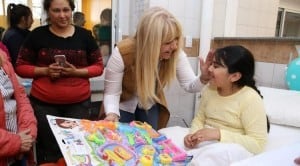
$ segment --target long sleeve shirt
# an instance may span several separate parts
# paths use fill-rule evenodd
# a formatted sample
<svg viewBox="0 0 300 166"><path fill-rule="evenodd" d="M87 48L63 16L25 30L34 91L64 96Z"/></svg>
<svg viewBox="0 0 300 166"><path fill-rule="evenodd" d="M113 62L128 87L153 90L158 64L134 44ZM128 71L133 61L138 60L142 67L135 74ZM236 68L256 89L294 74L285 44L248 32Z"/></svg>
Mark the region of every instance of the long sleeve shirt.
<svg viewBox="0 0 300 166"><path fill-rule="evenodd" d="M259 95L255 90L251 88L246 86L237 92L229 96L224 97L219 95L216 89L206 86L203 90L201 96L200 102L200 106L198 111L192 122L190 133L193 133L200 129L204 128L206 125L211 127L220 129L220 142L236 143L241 145L245 147L249 152L256 154L262 151L266 143L267 137L267 128L266 115L264 105L262 99Z"/></svg>
<svg viewBox="0 0 300 166"><path fill-rule="evenodd" d="M35 139L37 135L37 122L33 112L33 110L23 86L19 84L16 75L12 66L7 57L3 51L3 46L1 42L0 47L0 55L3 59L2 63L2 67L5 72L12 83L14 91L14 98L16 101L17 110L16 114L17 118L17 132L23 131L30 128L30 135ZM0 97L0 148L1 146L0 155L0 166L7 166L7 158L15 156L20 153L21 141L20 136L7 130L6 127L6 120L5 116L4 100L1 94Z"/></svg>
<svg viewBox="0 0 300 166"><path fill-rule="evenodd" d="M49 25L45 25L34 29L25 40L20 50L16 66L16 70L17 74L24 78L33 78L32 87L30 92L32 96L47 103L56 104L70 104L80 102L88 99L91 95L89 78L101 75L103 71L103 65L100 51L90 31L86 30L86 29L75 26L75 30L73 35L65 38L64 37L60 37L52 33L49 29ZM35 67L48 67L50 64L55 63L54 55L65 55L67 61L79 69L86 68L89 74L85 77L78 77L74 76L70 77L62 77L54 81L48 76L43 76L37 77L35 74Z"/></svg>
<svg viewBox="0 0 300 166"><path fill-rule="evenodd" d="M136 108L138 103L138 99L136 95L129 100L120 103L120 96L122 92L122 82L124 71L124 63L121 55L118 48L116 47L113 52L106 67L105 76L105 81L104 102L104 106L106 113L114 113L120 116L119 111L120 109L128 112L133 113ZM176 76L178 81L180 85L185 91L190 92L199 92L203 86L200 80L199 76L195 75L195 74L191 66L185 53L181 50L179 55L177 64L176 69Z"/></svg>
<svg viewBox="0 0 300 166"><path fill-rule="evenodd" d="M17 27L12 27L14 28L9 28L5 33L2 40L3 44L5 44L8 50L9 50L11 62L15 68L15 66L18 55L19 50L23 42L27 36L30 32L28 29L21 29Z"/></svg>

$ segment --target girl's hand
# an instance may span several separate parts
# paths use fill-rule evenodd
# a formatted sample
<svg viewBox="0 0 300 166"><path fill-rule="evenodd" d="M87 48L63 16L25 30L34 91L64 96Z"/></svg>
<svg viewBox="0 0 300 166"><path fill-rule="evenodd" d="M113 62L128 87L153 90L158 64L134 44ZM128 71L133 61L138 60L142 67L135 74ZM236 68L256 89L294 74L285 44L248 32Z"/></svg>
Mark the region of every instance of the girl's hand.
<svg viewBox="0 0 300 166"><path fill-rule="evenodd" d="M185 136L184 139L184 143L185 147L190 148L190 149L195 147L197 145L195 140L191 137L193 137L193 134L189 134Z"/></svg>
<svg viewBox="0 0 300 166"><path fill-rule="evenodd" d="M193 134L192 139L196 141L197 145L198 144L205 141L219 140L220 138L220 131L219 129L211 128L204 128L199 130Z"/></svg>

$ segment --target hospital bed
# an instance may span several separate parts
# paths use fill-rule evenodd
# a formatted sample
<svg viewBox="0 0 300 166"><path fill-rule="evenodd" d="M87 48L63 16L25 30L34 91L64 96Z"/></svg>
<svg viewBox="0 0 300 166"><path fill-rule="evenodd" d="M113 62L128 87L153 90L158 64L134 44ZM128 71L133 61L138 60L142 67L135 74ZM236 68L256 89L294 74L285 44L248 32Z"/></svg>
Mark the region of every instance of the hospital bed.
<svg viewBox="0 0 300 166"><path fill-rule="evenodd" d="M263 98L267 114L269 118L271 126L270 127L270 131L268 135L268 142L265 149L262 153L238 162L232 163L232 166L284 166L295 166L294 159L300 155L300 91L295 91L265 87L259 87L260 91L264 98ZM183 148L183 137L188 131L188 129L177 126L173 126L159 130L160 133L164 134L175 142L176 145Z"/></svg>

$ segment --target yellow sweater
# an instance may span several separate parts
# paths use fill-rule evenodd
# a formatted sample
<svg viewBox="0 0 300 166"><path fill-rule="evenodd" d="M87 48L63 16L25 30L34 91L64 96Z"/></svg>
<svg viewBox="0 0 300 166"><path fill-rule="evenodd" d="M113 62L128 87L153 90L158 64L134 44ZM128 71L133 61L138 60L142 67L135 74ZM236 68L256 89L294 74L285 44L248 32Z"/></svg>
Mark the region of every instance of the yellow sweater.
<svg viewBox="0 0 300 166"><path fill-rule="evenodd" d="M216 128L220 128L220 142L227 143L235 143L239 144L243 146L250 152L255 154L259 153L263 151L267 140L267 126L266 115L264 105L262 99L259 95L255 90L251 88L246 86L234 94L229 96L224 97L219 95L215 88L207 86L203 90L201 96L199 109L194 118L191 127L190 132L193 133L202 128L206 125Z"/></svg>

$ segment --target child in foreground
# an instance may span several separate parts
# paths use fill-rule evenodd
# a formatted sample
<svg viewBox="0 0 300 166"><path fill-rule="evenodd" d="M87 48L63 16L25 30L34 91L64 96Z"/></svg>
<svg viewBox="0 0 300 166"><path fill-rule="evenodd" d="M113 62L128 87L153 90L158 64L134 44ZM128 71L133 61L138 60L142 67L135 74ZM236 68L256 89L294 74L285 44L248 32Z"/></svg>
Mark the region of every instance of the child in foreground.
<svg viewBox="0 0 300 166"><path fill-rule="evenodd" d="M207 161L208 165L218 165L223 164L227 165L232 162L245 158L263 151L267 140L267 120L266 115L261 94L255 85L254 76L255 62L252 53L242 46L229 46L215 50L213 64L209 67L209 71L211 78L208 85L204 88L201 94L200 105L199 109L192 122L189 134L184 137L184 144L187 148L194 149L199 148L199 151L195 151L196 162L201 162L201 166ZM209 158L210 154L216 158ZM221 159L222 162L218 163Z"/></svg>
<svg viewBox="0 0 300 166"><path fill-rule="evenodd" d="M177 127L174 134L169 133L172 129L161 130L160 132L165 133L170 138L179 146L187 148L188 155L194 155L190 165L212 166L229 165L234 162L250 157L263 151L267 141L267 119L261 94L255 85L254 76L255 62L252 53L242 46L229 46L215 50L214 59L212 64L209 68L210 79L208 84L202 89L199 110L196 112L190 128L181 130ZM181 135L186 135L183 141L184 145L176 141L182 139Z"/></svg>

